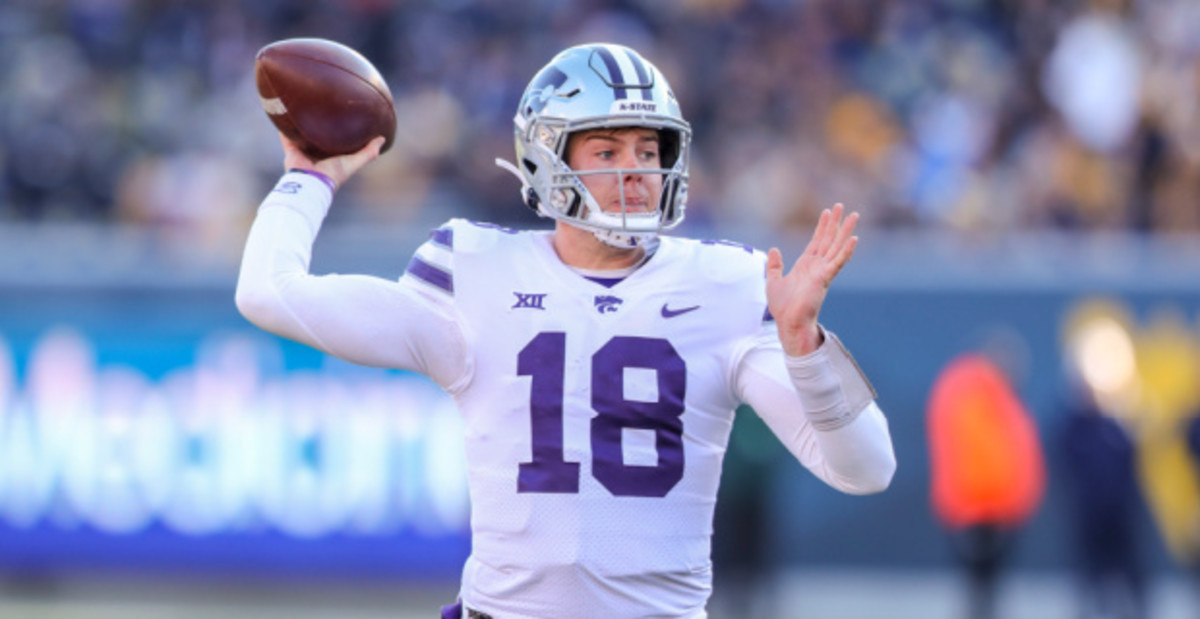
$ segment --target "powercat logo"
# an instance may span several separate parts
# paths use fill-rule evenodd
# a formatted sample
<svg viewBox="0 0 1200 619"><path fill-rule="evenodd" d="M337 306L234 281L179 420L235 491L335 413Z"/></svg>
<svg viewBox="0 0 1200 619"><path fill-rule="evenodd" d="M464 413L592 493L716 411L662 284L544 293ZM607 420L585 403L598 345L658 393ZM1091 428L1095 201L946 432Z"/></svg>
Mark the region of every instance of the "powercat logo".
<svg viewBox="0 0 1200 619"><path fill-rule="evenodd" d="M617 297L609 295L599 295L595 297L594 302L597 311L602 314L616 312L618 308L623 302L623 300Z"/></svg>
<svg viewBox="0 0 1200 619"><path fill-rule="evenodd" d="M653 102L623 100L619 100L614 102L609 113L658 113L657 103Z"/></svg>

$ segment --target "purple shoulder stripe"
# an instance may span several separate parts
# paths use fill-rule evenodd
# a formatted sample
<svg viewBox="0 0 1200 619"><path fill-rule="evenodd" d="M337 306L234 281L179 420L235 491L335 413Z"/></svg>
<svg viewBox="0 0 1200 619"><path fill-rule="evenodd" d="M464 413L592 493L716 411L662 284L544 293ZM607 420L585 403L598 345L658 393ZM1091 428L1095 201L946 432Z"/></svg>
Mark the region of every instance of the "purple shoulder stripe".
<svg viewBox="0 0 1200 619"><path fill-rule="evenodd" d="M463 605L460 599L455 604L441 607L441 619L461 619L463 612Z"/></svg>
<svg viewBox="0 0 1200 619"><path fill-rule="evenodd" d="M449 249L453 249L453 229L449 227L444 227L433 230L428 237L435 243Z"/></svg>
<svg viewBox="0 0 1200 619"><path fill-rule="evenodd" d="M407 267L406 271L419 279L444 290L449 293L453 294L453 275L441 269L426 262L417 256L413 256Z"/></svg>

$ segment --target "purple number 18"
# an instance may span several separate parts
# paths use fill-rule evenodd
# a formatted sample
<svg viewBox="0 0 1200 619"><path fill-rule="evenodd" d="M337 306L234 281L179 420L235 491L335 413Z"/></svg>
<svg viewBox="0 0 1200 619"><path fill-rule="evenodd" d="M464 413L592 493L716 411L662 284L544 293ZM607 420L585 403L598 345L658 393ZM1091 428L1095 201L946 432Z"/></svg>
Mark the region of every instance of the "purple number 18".
<svg viewBox="0 0 1200 619"><path fill-rule="evenodd" d="M597 415L591 419L592 474L601 484L616 496L663 497L683 478L684 454L682 443L686 368L683 360L666 339L618 336L611 339L591 357L591 404ZM531 377L531 395L532 461L519 463L518 492L559 493L578 493L580 463L565 461L563 445L563 408L566 334L559 332L543 332L534 337L518 354L518 374ZM623 460L622 439L625 428L653 430L658 461L656 466L626 465ZM657 378L657 401L628 400L624 394L625 368L653 369Z"/></svg>

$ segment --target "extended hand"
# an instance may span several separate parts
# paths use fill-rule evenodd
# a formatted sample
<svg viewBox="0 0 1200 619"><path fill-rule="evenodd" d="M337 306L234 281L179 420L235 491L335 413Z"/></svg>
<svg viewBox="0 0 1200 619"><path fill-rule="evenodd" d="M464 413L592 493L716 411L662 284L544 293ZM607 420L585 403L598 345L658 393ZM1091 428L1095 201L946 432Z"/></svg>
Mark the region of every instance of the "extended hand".
<svg viewBox="0 0 1200 619"><path fill-rule="evenodd" d="M377 157L385 141L384 137L380 136L375 138L359 151L355 153L323 159L319 161L312 161L280 132L280 139L285 153L284 170L299 169L314 170L323 174L328 177L339 187L361 168Z"/></svg>
<svg viewBox="0 0 1200 619"><path fill-rule="evenodd" d="M782 254L777 248L771 248L768 254L766 291L769 311L775 319L784 350L791 356L802 356L815 350L821 343L817 321L819 312L832 281L853 254L859 238L852 234L860 216L855 211L843 219L843 206L837 203L830 212L829 208L822 212L812 238L803 253L794 264L790 272L784 276Z"/></svg>

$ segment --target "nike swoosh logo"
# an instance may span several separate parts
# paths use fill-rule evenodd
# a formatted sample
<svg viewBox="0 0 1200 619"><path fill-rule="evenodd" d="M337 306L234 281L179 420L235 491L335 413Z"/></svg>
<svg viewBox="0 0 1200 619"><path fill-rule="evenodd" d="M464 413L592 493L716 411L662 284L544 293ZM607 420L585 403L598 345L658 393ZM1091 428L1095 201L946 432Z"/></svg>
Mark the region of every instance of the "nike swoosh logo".
<svg viewBox="0 0 1200 619"><path fill-rule="evenodd" d="M666 303L661 307L661 314L663 318L671 318L696 310L702 306L698 305L677 309L669 309Z"/></svg>

